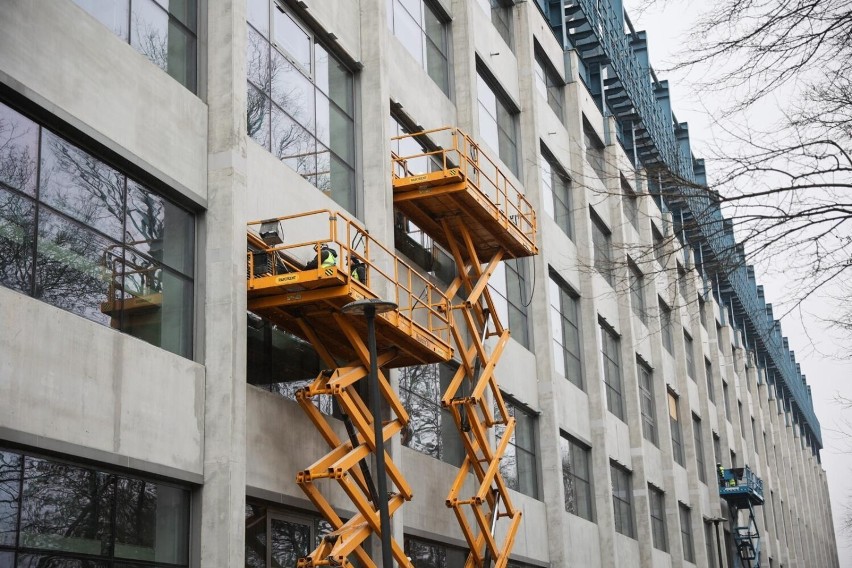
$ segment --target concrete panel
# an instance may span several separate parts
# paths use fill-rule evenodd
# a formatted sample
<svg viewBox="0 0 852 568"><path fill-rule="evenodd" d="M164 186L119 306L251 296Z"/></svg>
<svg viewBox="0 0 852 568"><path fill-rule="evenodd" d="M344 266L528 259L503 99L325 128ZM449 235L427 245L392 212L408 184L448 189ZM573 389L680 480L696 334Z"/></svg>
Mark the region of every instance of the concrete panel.
<svg viewBox="0 0 852 568"><path fill-rule="evenodd" d="M0 287L0 321L15 322L13 332L0 334L0 352L7 354L0 361L0 426L56 441L120 455L132 459L198 474L202 473L203 394L204 370L202 366L137 339L49 305Z"/></svg>
<svg viewBox="0 0 852 568"><path fill-rule="evenodd" d="M522 520L517 534L511 556L544 563L548 562L548 535L545 506L543 502L513 491L511 497L514 506L522 511ZM506 523L498 524L498 535L502 536L501 528L505 527Z"/></svg>
<svg viewBox="0 0 852 568"><path fill-rule="evenodd" d="M610 458L615 460L628 469L633 470L631 451L630 448L630 431L628 425L611 413L607 412L606 417L607 422L606 427L606 432L607 438L606 445Z"/></svg>
<svg viewBox="0 0 852 568"><path fill-rule="evenodd" d="M589 567L601 565L600 544L600 534L598 525L569 513L565 513L567 533L564 537L568 542L568 566Z"/></svg>
<svg viewBox="0 0 852 568"><path fill-rule="evenodd" d="M653 568L671 568L672 564L672 560L670 554L654 548L652 551L652 556Z"/></svg>
<svg viewBox="0 0 852 568"><path fill-rule="evenodd" d="M638 541L632 538L619 534L615 534L615 550L616 566L619 568L638 568L640 564L639 545Z"/></svg>
<svg viewBox="0 0 852 568"><path fill-rule="evenodd" d="M662 465L664 459L661 450L643 438L643 449L644 469L647 477L647 481L659 488L664 488L664 477L665 471Z"/></svg>
<svg viewBox="0 0 852 568"><path fill-rule="evenodd" d="M556 380L555 386L558 393L558 422L565 431L591 445L591 427L589 413L589 402L588 395L568 380L560 378Z"/></svg>
<svg viewBox="0 0 852 568"><path fill-rule="evenodd" d="M452 509L445 506L445 501L458 472L458 468L408 448L402 448L402 468L403 474L415 492L412 500L402 508L406 534L410 532L434 539L453 541L462 546L466 546L463 535ZM473 476L469 476L461 493L462 498L471 495L476 491L473 481ZM473 522L472 515L469 521Z"/></svg>
<svg viewBox="0 0 852 568"><path fill-rule="evenodd" d="M333 34L337 37L337 41L344 51L357 61L361 60L360 48L361 44L361 23L359 9L359 2L340 2L336 0L310 0L305 3L308 15L316 20L322 31L328 34Z"/></svg>
<svg viewBox="0 0 852 568"><path fill-rule="evenodd" d="M495 374L501 389L521 403L533 409L538 409L538 381L550 379L547 377L539 377L537 368L535 355L516 341L510 340L505 347L496 367ZM490 352L496 339L486 340L486 349Z"/></svg>
<svg viewBox="0 0 852 568"><path fill-rule="evenodd" d="M0 27L1 81L20 91L28 98L145 169L198 203L204 204L207 196L206 177L207 107L201 100L70 1L38 2L11 0L4 3Z"/></svg>
<svg viewBox="0 0 852 568"><path fill-rule="evenodd" d="M391 99L402 105L402 112L426 129L438 128L444 126L457 126L456 108L451 101L392 33L387 31L387 40L392 48L386 51L387 58L385 62L389 71L387 79Z"/></svg>
<svg viewBox="0 0 852 568"><path fill-rule="evenodd" d="M246 484L258 489L301 499L305 495L296 483L296 475L327 453L330 449L317 430L297 403L247 384L246 401L246 447L247 459ZM334 506L342 510L353 510L351 502L336 482L320 482L318 487ZM337 435L345 439L346 435L342 422L331 420ZM299 448L297 453L292 448Z"/></svg>

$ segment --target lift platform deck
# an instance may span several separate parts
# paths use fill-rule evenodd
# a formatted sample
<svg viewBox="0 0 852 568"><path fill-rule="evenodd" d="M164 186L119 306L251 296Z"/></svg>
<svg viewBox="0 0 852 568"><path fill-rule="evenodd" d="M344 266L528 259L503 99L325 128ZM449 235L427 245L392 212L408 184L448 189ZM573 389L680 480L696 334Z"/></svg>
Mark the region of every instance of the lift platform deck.
<svg viewBox="0 0 852 568"><path fill-rule="evenodd" d="M248 309L293 334L313 343L319 340L337 360L347 361L358 358L337 320L342 317L340 308L355 300L382 298L391 300L400 306L397 310L378 315L376 321L377 339L380 345L396 347L397 354L386 366L393 367L448 361L453 355L447 298L439 289L378 242L346 215L328 209L248 223L247 279ZM367 333L363 318L350 318L352 326L362 334ZM323 250L324 246L334 253L333 260L316 262ZM285 235L299 235L299 242L284 242Z"/></svg>
<svg viewBox="0 0 852 568"><path fill-rule="evenodd" d="M492 258L497 251L502 251L506 258L519 258L537 254L535 211L527 199L512 183L493 160L488 157L470 137L457 128L446 127L394 137L393 168L392 178L395 207L439 243L449 250L450 245L448 232L454 234L456 242L463 242L464 235L459 229L464 225L479 258Z"/></svg>

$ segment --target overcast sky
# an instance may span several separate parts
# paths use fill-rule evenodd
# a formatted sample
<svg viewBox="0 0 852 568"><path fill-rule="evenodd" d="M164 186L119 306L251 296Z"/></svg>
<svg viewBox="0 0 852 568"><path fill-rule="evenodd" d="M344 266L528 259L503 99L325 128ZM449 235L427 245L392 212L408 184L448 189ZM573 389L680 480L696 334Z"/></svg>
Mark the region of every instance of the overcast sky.
<svg viewBox="0 0 852 568"><path fill-rule="evenodd" d="M837 311L837 304L829 296L833 290L828 289L825 294L808 298L800 309L782 318L782 332L787 336L811 388L816 413L821 425L823 441L822 462L828 476L841 568L852 568L852 537L843 534L841 518L848 506L852 506L852 424L852 410L844 410L837 401L838 395L852 399L852 357L838 357L839 353L848 348L850 338L835 332L823 321ZM648 0L625 0L625 6L636 29L647 31L650 57L660 79L669 79L672 107L680 122L688 121L693 153L698 157L710 155L708 148L725 134L713 124L712 113L729 102L721 93L697 93L686 74L661 71L671 65L689 42L688 29L706 3L688 3L682 0L658 0L649 6ZM770 278L758 268L757 280L765 287L767 301L775 305L775 315L784 312L785 300L789 300L784 275L775 270ZM768 125L774 120L771 108L772 102L784 106L785 93L781 93L775 100L761 107L764 117L752 114L744 118ZM705 70L695 69L691 76L701 76ZM772 259L774 269L778 269L779 259Z"/></svg>

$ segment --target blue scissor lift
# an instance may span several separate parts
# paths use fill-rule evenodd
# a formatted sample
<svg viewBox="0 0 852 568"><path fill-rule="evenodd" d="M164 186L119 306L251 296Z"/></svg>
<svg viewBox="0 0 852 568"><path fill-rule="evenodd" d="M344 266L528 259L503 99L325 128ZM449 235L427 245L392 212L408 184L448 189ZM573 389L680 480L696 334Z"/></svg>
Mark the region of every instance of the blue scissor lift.
<svg viewBox="0 0 852 568"><path fill-rule="evenodd" d="M747 466L742 468L719 469L719 496L728 503L730 514L734 524L732 532L740 562L741 568L760 568L760 537L754 510L754 506L762 506L764 502L763 487L762 480ZM749 513L746 524L740 524L740 511Z"/></svg>

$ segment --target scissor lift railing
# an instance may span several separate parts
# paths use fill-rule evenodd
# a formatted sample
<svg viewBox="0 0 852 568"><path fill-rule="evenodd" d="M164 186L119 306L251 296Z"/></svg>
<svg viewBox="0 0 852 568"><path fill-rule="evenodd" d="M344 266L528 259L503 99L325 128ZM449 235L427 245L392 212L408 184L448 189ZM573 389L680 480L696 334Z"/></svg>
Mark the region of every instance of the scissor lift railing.
<svg viewBox="0 0 852 568"><path fill-rule="evenodd" d="M442 405L450 411L462 439L466 455L446 500L446 505L453 510L469 547L465 568L502 568L507 565L522 514L512 503L508 488L500 473L500 464L515 427L515 419L509 415L495 376L495 367L509 339L509 331L500 321L487 282L502 259L536 255L536 217L531 205L495 164L467 135L454 128L444 128L395 138L392 179L395 206L451 253L460 271L446 292L449 297L462 296L461 301L453 304L452 333L461 363L442 399ZM463 487L472 472L477 484L473 495L461 496ZM499 443L494 448L492 430L497 424L505 427ZM498 542L497 529L500 518L505 521L505 528L501 527L502 542ZM484 346L487 338L497 338L489 353ZM468 510L472 513L473 523L469 522Z"/></svg>
<svg viewBox="0 0 852 568"><path fill-rule="evenodd" d="M297 484L334 529L309 556L298 561L299 568L319 566L350 566L353 557L365 568L376 567L362 546L371 534L381 535L378 500L385 497L391 515L412 496L411 488L389 456L385 456L386 472L397 492L386 496L377 495L366 460L377 450L372 415L362 395L360 382L369 375L370 357L364 339L366 326L362 318L341 315L340 308L351 301L389 296L400 308L376 317L380 393L391 413L382 430L385 442L404 429L409 420L408 415L381 368L447 361L453 357L448 298L436 287L365 232L363 228L343 214L326 209L249 223L247 263L248 309L311 343L326 367L309 386L297 392L297 400L330 447L331 451L297 475ZM358 512L344 523L317 485L324 480L337 481ZM346 426L347 439L340 439L329 420L311 402L315 397L331 394ZM393 541L392 553L400 567L413 568L399 544ZM337 253L333 261L322 262L323 244ZM300 241L287 241L287 235L299 235Z"/></svg>
<svg viewBox="0 0 852 568"><path fill-rule="evenodd" d="M137 318L161 308L163 299L161 268L140 256L138 257L125 251L124 245L115 244L108 247L103 254L103 267L109 278L106 301L101 303L101 312L111 316L111 327L121 327L120 318ZM129 244L136 245L152 241L137 241Z"/></svg>
<svg viewBox="0 0 852 568"><path fill-rule="evenodd" d="M763 485L762 480L747 466L743 468L721 469L718 476L720 497L728 503L729 511L733 521L732 534L735 543L740 564L742 568L759 568L761 547L760 536L756 521L754 506L761 506L764 502ZM748 513L743 525L740 521L740 512Z"/></svg>

